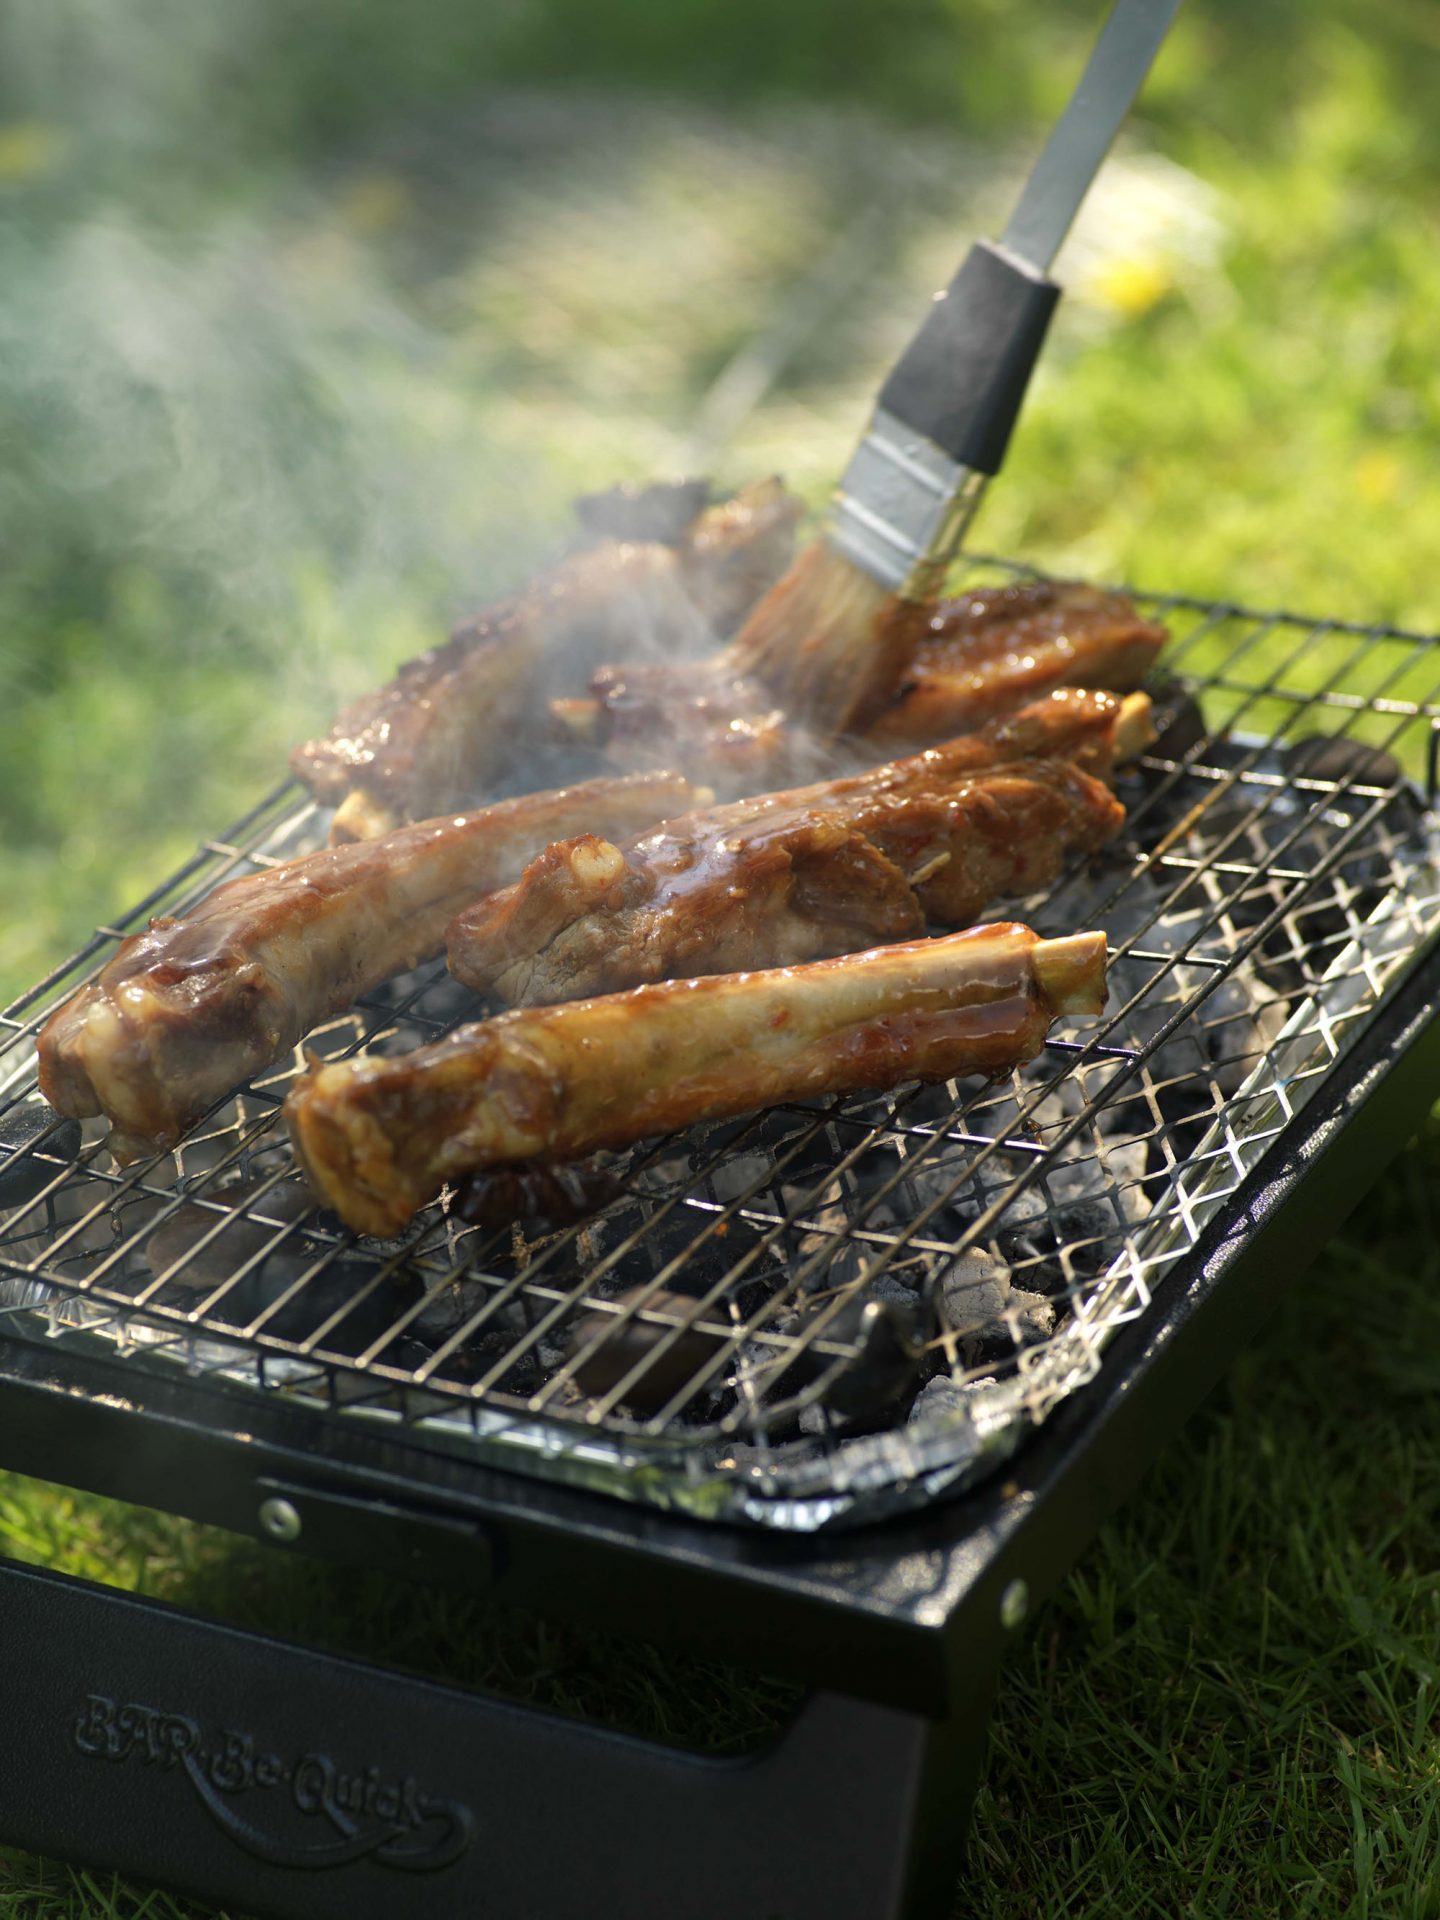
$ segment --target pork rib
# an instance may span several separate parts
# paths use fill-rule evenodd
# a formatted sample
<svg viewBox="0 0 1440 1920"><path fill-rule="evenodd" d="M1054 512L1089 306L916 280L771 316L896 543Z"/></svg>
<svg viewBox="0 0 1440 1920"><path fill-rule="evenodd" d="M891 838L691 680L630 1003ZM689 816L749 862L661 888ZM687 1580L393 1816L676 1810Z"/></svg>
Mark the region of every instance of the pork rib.
<svg viewBox="0 0 1440 1920"><path fill-rule="evenodd" d="M543 1004L670 978L792 964L920 934L926 922L966 926L998 898L1031 893L1054 879L1069 854L1096 849L1118 830L1124 811L1096 774L1107 774L1125 705L1107 693L1066 691L978 734L857 776L690 813L618 847L592 833L545 849L516 882L460 913L446 938L451 969L463 982L512 1004ZM1132 695L1132 733L1148 700Z"/></svg>
<svg viewBox="0 0 1440 1920"><path fill-rule="evenodd" d="M916 745L981 725L1059 686L1078 686L1124 691L1136 687L1166 639L1165 628L1141 619L1126 596L1080 583L1044 581L975 590L937 608L920 638L897 698L866 730L870 742L895 749Z"/></svg>
<svg viewBox="0 0 1440 1920"><path fill-rule="evenodd" d="M550 696L582 689L595 665L650 633L672 650L697 650L731 625L786 565L800 504L771 479L701 512L670 541L608 537L573 554L523 589L456 627L446 642L406 663L391 681L347 707L326 736L305 743L292 754L292 769L320 800L346 804L341 831L357 837L462 804L506 774ZM661 530L654 514L591 506L591 524Z"/></svg>
<svg viewBox="0 0 1440 1920"><path fill-rule="evenodd" d="M220 887L182 918L161 917L122 944L99 976L53 1013L38 1037L40 1088L57 1111L77 1118L103 1113L112 1121L111 1149L122 1162L171 1145L211 1104L291 1049L318 1022L346 1008L361 994L439 948L449 921L463 903L517 875L547 842L605 818L621 836L704 798L703 792L673 773L592 781L401 829L375 841L324 849Z"/></svg>
<svg viewBox="0 0 1440 1920"><path fill-rule="evenodd" d="M467 1026L408 1055L317 1065L292 1086L284 1107L295 1149L317 1194L359 1232L396 1233L447 1182L486 1166L540 1157L567 1158L783 1100L1004 1071L1035 1056L1059 1013L1099 1011L1104 1001L1105 938L1095 931L1044 942L1025 926L1004 923L798 967L669 982L556 1007L523 1009Z"/></svg>

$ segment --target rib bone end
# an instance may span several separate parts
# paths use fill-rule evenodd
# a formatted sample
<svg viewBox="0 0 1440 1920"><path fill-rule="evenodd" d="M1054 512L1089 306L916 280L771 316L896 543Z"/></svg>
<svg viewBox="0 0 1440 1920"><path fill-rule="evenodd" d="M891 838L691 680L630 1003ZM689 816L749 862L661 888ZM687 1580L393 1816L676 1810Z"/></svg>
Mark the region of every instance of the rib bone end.
<svg viewBox="0 0 1440 1920"><path fill-rule="evenodd" d="M1137 757L1153 743L1157 736L1153 715L1152 703L1148 695L1138 692L1126 696L1121 702L1114 737L1114 759L1117 764L1122 764Z"/></svg>
<svg viewBox="0 0 1440 1920"><path fill-rule="evenodd" d="M1106 996L1106 937L1096 930L1038 942L1033 951L1032 960L1036 981L1055 1014L1070 1013L1097 1014L1102 1011Z"/></svg>

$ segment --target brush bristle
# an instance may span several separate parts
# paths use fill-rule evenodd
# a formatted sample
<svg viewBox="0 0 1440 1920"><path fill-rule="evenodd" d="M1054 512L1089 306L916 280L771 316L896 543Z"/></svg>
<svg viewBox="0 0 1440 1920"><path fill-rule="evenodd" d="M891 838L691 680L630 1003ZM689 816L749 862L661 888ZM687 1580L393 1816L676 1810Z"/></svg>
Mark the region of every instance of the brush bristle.
<svg viewBox="0 0 1440 1920"><path fill-rule="evenodd" d="M890 589L866 574L822 539L811 543L755 607L731 647L736 670L762 681L784 704L790 716L824 738L860 728L893 698L928 618L928 609L898 600Z"/></svg>

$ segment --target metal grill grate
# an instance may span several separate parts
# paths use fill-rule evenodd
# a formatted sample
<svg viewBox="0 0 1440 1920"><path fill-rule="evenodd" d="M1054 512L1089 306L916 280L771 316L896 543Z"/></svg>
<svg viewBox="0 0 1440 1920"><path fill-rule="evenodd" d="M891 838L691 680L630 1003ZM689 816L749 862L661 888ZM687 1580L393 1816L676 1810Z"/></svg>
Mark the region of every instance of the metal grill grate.
<svg viewBox="0 0 1440 1920"><path fill-rule="evenodd" d="M251 1084L200 1123L174 1153L122 1171L108 1157L99 1124L46 1123L34 1086L33 1035L43 1020L149 913L182 911L222 880L301 852L322 838L326 818L286 786L7 1012L0 1058L0 1124L18 1139L0 1173L0 1297L11 1331L102 1341L135 1357L317 1402L339 1417L411 1421L429 1441L689 1510L806 1527L929 1497L992 1466L1060 1399L1097 1373L1109 1335L1135 1317L1440 926L1440 880L1431 828L1440 650L1432 637L1141 595L1174 634L1156 697L1162 737L1121 783L1128 825L1107 853L1016 912L1047 934L1101 925L1110 937L1112 996L1102 1019L1061 1022L1041 1059L1011 1078L780 1108L635 1149L586 1174L586 1214L568 1225L470 1226L451 1199L426 1211L404 1242L358 1241L312 1204L294 1172L277 1113L297 1058ZM398 980L309 1038L321 1055L406 1049L485 1009L435 965Z"/></svg>

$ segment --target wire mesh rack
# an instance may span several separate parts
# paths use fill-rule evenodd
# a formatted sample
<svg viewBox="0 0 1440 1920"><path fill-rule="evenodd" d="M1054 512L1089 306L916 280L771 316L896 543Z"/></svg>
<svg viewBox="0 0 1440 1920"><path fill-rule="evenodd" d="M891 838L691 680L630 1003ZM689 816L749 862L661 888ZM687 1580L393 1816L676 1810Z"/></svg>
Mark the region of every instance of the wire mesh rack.
<svg viewBox="0 0 1440 1920"><path fill-rule="evenodd" d="M1135 596L1173 635L1155 695L1160 737L1120 783L1128 820L1118 841L1039 898L1006 908L1049 935L1099 925L1109 936L1111 995L1103 1017L1059 1022L1039 1060L1007 1078L784 1106L529 1179L515 1174L448 1192L397 1242L356 1238L312 1200L294 1166L278 1113L299 1053L220 1103L172 1152L123 1169L110 1158L100 1123L57 1121L35 1091L34 1037L45 1017L154 912L181 913L220 882L318 845L328 817L287 784L5 1013L0 1076L0 1315L12 1333L102 1342L147 1366L179 1366L239 1391L286 1394L336 1418L405 1421L427 1442L694 1513L807 1529L927 1500L992 1468L1063 1398L1097 1375L1113 1333L1138 1317L1440 928L1440 869L1433 827L1440 651L1432 637L1164 596ZM487 1010L434 963L391 983L306 1040L322 1056L407 1050Z"/></svg>

